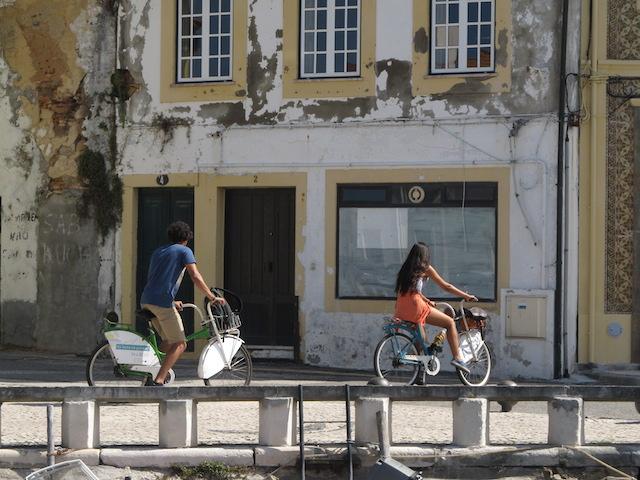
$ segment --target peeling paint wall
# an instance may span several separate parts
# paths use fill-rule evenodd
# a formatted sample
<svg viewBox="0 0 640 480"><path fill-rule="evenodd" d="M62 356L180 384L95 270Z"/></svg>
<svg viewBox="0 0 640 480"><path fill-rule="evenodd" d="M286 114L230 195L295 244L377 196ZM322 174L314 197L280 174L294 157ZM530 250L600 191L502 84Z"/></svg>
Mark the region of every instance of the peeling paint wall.
<svg viewBox="0 0 640 480"><path fill-rule="evenodd" d="M382 316L389 311L372 314L328 313L324 305L327 270L325 266L325 173L328 168L427 168L431 166L467 167L469 181L473 179L473 168L485 166L508 166L511 170L509 288L554 289L555 276L555 180L561 3L544 0L513 0L512 5L512 32L497 31L496 62L505 66L511 60L511 87L508 92L490 93L479 75L463 77L448 92L416 97L412 93L412 53L428 49L427 31L413 32L412 0L377 0L375 90L372 96L334 99L289 99L283 97L283 0L249 0L247 91L239 91L226 101L210 102L160 103L160 89L161 27L161 2L146 0L123 0L118 51L120 67L130 70L141 87L127 104L126 126L118 131L118 148L122 155L121 174L198 172L214 174L253 174L261 172L305 171L308 177L304 254L299 258L305 268L304 293L299 310L304 321L302 356L308 364L371 369L372 353L381 333ZM552 371L551 338L544 341L506 339L502 319L496 310L492 335L499 375L550 377ZM153 122L158 114L176 121L169 141ZM507 57L510 44L513 58Z"/></svg>
<svg viewBox="0 0 640 480"><path fill-rule="evenodd" d="M109 159L115 142L111 141L112 119L109 78L114 66L115 51L114 20L109 9L111 2L76 0L42 2L35 0L19 0L0 3L0 132L0 199L1 203L0 270L0 344L68 352L89 352L97 342L101 315L112 301L110 288L113 284L113 236L101 240L92 221L78 218L77 205L84 186L77 173L77 156L87 148L101 152Z"/></svg>

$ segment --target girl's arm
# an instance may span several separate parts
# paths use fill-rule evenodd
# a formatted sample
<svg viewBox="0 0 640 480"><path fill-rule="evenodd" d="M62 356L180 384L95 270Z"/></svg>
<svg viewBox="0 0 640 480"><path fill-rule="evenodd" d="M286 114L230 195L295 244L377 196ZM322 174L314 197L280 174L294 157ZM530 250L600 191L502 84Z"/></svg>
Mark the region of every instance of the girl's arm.
<svg viewBox="0 0 640 480"><path fill-rule="evenodd" d="M454 295L461 297L467 301L479 301L475 296L462 291L450 283L444 280L438 273L433 266L429 266L427 270L426 275L433 279L434 282L442 289Z"/></svg>

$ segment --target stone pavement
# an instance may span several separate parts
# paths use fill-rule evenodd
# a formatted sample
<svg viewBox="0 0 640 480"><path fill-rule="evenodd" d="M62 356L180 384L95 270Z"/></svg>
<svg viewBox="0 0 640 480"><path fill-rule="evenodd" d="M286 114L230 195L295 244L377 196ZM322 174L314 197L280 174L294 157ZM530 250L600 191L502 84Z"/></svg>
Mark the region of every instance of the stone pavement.
<svg viewBox="0 0 640 480"><path fill-rule="evenodd" d="M0 350L0 386L59 386L86 385L84 377L86 358L72 355L55 355L13 350ZM244 446L258 443L258 402L217 402L198 404L198 442L204 446L231 445ZM451 402L394 402L392 412L392 442L404 444L449 444L452 440L452 415ZM101 406L101 443L105 446L149 446L158 444L158 406L153 404L137 404L125 406ZM547 438L547 404L542 402L520 402L509 413L502 413L499 405L492 402L490 420L490 443L497 446L546 444ZM586 402L585 436L587 444L608 445L640 443L640 417L633 403ZM373 376L372 372L353 371L303 366L291 362L255 360L254 365L254 383L259 385L364 384ZM41 404L18 404L1 405L0 440L3 448L46 445L46 406ZM338 422L345 419L345 405L341 402L305 402L305 439L307 444L344 444L346 437L346 425ZM188 360L180 362L176 369L178 385L200 385L201 381L196 378L196 363ZM56 444L60 445L60 405L54 406L54 434ZM440 383L458 384L457 376L443 373L430 380ZM585 383L594 381L584 376L575 376L568 383ZM18 473L0 470L0 478L19 478ZM516 476L512 478L543 478ZM351 405L351 419L355 413Z"/></svg>

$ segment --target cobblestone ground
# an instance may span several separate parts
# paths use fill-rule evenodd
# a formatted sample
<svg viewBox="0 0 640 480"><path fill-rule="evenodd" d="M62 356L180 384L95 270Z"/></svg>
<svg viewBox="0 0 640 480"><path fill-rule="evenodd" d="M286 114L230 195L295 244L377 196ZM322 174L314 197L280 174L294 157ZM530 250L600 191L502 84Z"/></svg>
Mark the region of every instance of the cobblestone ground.
<svg viewBox="0 0 640 480"><path fill-rule="evenodd" d="M221 444L258 444L258 402L216 402L198 404L199 442L204 445ZM446 444L452 442L452 419L450 402L395 402L392 408L392 440L396 443ZM100 408L102 445L156 445L158 441L158 406L153 404L107 405ZM547 434L547 420L546 403L523 402L514 406L510 413L502 413L498 404L492 403L490 418L490 439L492 444L545 444ZM588 444L636 443L640 442L640 417L632 403L599 403L586 403L585 435ZM42 404L7 404L1 406L1 441L3 446L46 445L46 406ZM340 402L305 402L305 441L310 444L340 443L346 440L345 405ZM56 444L60 445L60 405L54 406L54 431ZM352 404L351 417L353 422L355 414Z"/></svg>

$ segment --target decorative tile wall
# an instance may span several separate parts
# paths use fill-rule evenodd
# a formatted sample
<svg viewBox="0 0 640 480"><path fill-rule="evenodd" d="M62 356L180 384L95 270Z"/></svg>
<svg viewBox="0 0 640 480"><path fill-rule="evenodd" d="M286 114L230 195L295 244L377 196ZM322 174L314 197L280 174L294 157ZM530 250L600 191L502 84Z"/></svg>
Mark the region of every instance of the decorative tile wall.
<svg viewBox="0 0 640 480"><path fill-rule="evenodd" d="M608 0L608 18L607 55L609 59L626 60L640 60L640 8L638 0Z"/></svg>

